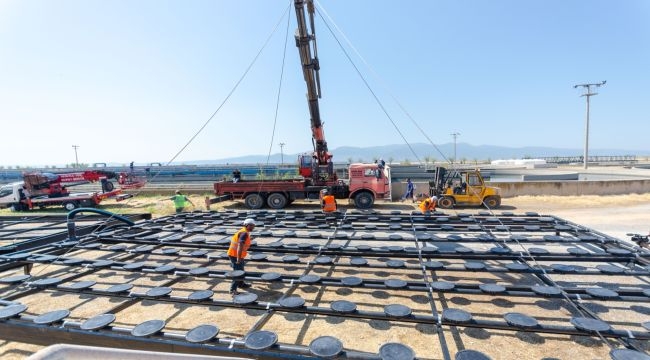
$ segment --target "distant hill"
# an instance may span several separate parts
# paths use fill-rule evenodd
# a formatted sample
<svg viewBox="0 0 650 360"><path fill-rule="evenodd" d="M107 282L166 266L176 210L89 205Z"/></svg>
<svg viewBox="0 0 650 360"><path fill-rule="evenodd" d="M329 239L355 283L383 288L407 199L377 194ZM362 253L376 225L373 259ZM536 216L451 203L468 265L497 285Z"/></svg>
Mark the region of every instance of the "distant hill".
<svg viewBox="0 0 650 360"><path fill-rule="evenodd" d="M429 161L444 161L453 158L454 150L454 143L448 143L434 146L422 143L416 143L409 146L401 144L387 145L361 148L349 146L338 147L330 150L334 157L335 162L372 162L376 159L383 158L386 162L401 163L406 161L410 162L425 161L425 157L429 157ZM544 147L524 147L516 148L486 145L476 146L464 143L456 143L456 153L459 160L477 161L504 159L514 159L548 157L579 156L583 155L583 149L568 149ZM268 155L249 155L245 156L210 160L184 161L183 163L188 165L215 164L232 164L265 163ZM590 149L589 156L612 156L635 155L634 151L618 149ZM298 154L282 154L277 153L271 155L268 161L272 163L280 163L283 157L284 163L291 164L295 163Z"/></svg>

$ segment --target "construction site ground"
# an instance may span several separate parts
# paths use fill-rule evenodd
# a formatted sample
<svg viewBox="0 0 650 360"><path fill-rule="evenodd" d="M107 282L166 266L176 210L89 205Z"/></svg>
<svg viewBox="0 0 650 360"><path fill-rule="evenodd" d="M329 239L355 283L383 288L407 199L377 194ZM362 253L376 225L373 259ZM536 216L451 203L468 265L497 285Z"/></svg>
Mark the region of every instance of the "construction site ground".
<svg viewBox="0 0 650 360"><path fill-rule="evenodd" d="M518 214L533 212L543 215L552 215L622 240L628 239L627 232L647 234L650 227L650 193L612 196L553 197L526 196L504 199L502 208L491 210L496 214L507 212ZM326 317L289 314L273 318L265 327L274 329L280 339L307 345L318 334L330 334L346 344L354 343L356 350L375 353L382 344L388 342L407 342L420 355L425 348L429 359L443 359L442 354L431 348L430 342L435 326L395 327L381 321L366 322L335 319ZM514 337L506 331L466 328L462 333L445 335L451 338L462 335L464 347L488 353L493 359L586 359L607 358L608 349L599 339L592 337L557 335L540 336L534 333L518 332ZM233 337L243 336L248 328L262 316L263 311L243 311L232 308L221 308L205 312L205 307L181 311L174 305L144 301L122 313L118 324L122 326L134 326L150 319L142 314L156 313L171 319L166 328L188 329L199 317L206 322L212 321L221 325L221 332ZM376 310L376 304L398 303L409 307L416 314L430 313L429 305L424 296L390 291L391 299L383 298L388 294L377 290L359 290L351 291L341 288L323 293L315 287L303 286L293 293L309 301L329 303L341 298L356 303L360 310ZM481 313L487 302L505 311L517 311L539 318L553 320L549 312L566 313L566 309L551 301L541 304L521 298L516 302L475 295L466 297L454 296L446 299L450 307L461 308L472 313ZM38 314L50 309L75 307L74 317L89 318L115 305L110 303L70 295L52 296L44 292L29 298L29 312ZM157 216L172 214L171 202L164 197L136 198L120 204L104 203L105 207L117 212L150 212ZM2 341L0 345L0 359L23 359L44 347L15 341ZM123 274L107 272L96 278L84 278L107 286L129 282L142 289L160 286L148 278L141 281ZM639 311L646 322L650 312L650 307L640 306L635 313L615 306L609 308L610 314L600 314L607 318L615 318L619 322L639 323ZM283 284L256 285L250 291L257 295L260 301L270 301L283 291ZM376 210L409 212L416 209L416 204L406 202L378 203ZM301 274L303 270L300 266L279 266L269 264L259 268L265 271ZM453 277L455 281L476 282L490 282L490 279L443 273L438 274L440 278ZM245 211L240 203L228 202L212 205L212 210ZM216 296L227 298L227 282L214 282L211 287ZM54 265L36 265L32 271L42 276L58 271ZM203 288L194 281L179 282L174 289L178 291ZM286 210L316 210L317 202L297 203ZM486 212L486 209L464 208L440 211L450 214ZM196 207L189 206L187 210L204 211L203 196L190 196ZM575 280L588 283L584 286L596 285L601 280L596 277ZM321 276L346 276L344 271L338 274L324 273ZM452 354L461 351L448 342ZM239 319L235 322L224 323L225 318ZM370 276L389 276L378 271ZM345 211L353 208L342 204L340 209ZM392 270L393 274L399 274L401 270ZM165 279L161 276L158 282L163 283Z"/></svg>

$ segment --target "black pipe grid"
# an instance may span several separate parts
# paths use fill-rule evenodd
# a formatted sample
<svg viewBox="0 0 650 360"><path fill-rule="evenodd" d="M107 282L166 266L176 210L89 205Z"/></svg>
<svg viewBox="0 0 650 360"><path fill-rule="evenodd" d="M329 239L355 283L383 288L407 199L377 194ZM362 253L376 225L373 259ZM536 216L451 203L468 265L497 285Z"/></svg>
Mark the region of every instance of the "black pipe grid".
<svg viewBox="0 0 650 360"><path fill-rule="evenodd" d="M626 355L642 356L650 337L650 287L647 283L649 251L553 216L508 213L448 214L437 212L431 216L395 211L387 213L354 211L335 217L304 211L241 211L188 213L140 222L133 226L118 226L72 241L67 239L35 252L4 256L17 267L34 264L31 276L6 272L0 277L2 300L0 334L50 332L53 340L64 336L56 333L74 332L77 339L93 344L92 336L104 335L134 342L149 350L165 341L189 352L236 353L275 358L334 355L350 358L390 358L389 354L424 359L493 355L499 347L483 337L485 332L502 335L513 350L517 337L523 352L530 346L522 332L547 339L549 356L558 352L551 348L551 334L564 336L563 341L586 336L609 345L588 349L597 357L610 348L612 359ZM225 252L232 236L246 216L258 222L245 273L231 270ZM78 304L65 309L51 307L43 299L57 296L110 300L113 305L91 311ZM183 315L145 312L156 304L169 304L188 312L210 313L210 309L220 309L218 317L203 316L181 327L173 322ZM363 342L346 339L350 331L337 324L354 320L376 332ZM254 290L230 298L226 291L232 278L240 278L255 284ZM142 323L128 319L142 309L150 320ZM306 324L328 324L320 334ZM300 334L285 331L287 320ZM394 329L400 341L394 341L386 329ZM54 249L67 248L63 254L48 255ZM479 343L482 353L466 347ZM384 343L370 348L380 338ZM305 338L316 338L307 346ZM361 301L344 300L349 296Z"/></svg>

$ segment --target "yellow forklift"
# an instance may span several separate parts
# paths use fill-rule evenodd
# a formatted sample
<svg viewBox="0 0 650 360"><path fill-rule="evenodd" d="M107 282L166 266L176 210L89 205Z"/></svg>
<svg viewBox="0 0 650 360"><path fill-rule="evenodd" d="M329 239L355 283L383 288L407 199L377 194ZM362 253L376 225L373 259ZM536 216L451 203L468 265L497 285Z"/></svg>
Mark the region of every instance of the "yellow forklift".
<svg viewBox="0 0 650 360"><path fill-rule="evenodd" d="M447 209L459 206L483 206L489 209L498 208L501 204L501 200L500 189L496 187L486 186L483 177L478 169L472 170L448 170L443 167L436 167L433 180L429 182L429 192L431 196L438 196L437 206L441 208Z"/></svg>

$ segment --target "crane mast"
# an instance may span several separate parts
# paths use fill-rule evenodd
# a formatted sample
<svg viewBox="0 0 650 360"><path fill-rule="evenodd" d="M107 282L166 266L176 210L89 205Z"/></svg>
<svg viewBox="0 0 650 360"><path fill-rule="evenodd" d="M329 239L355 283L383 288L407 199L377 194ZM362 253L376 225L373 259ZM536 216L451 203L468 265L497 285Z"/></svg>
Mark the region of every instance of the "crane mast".
<svg viewBox="0 0 650 360"><path fill-rule="evenodd" d="M315 10L313 0L294 0L297 22L297 27L295 35L296 44L298 48L305 82L307 87L307 97L310 116L314 152L311 157L301 156L299 167L301 175L314 180L317 184L330 183L337 180L333 169L332 156L329 152L325 138L320 113L318 100L321 96L319 72L319 65L314 27L314 14Z"/></svg>

